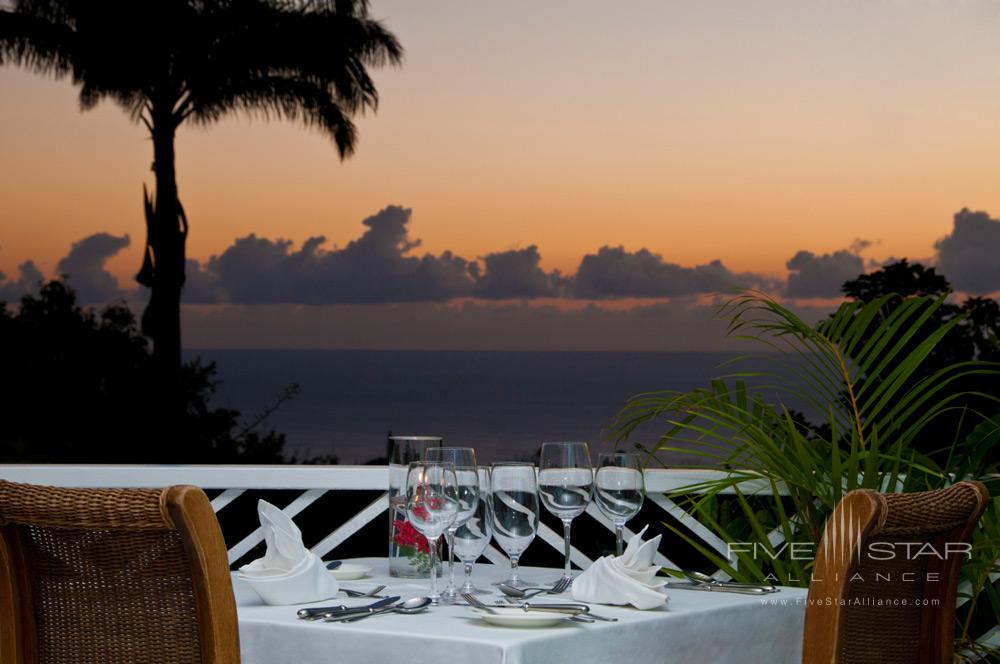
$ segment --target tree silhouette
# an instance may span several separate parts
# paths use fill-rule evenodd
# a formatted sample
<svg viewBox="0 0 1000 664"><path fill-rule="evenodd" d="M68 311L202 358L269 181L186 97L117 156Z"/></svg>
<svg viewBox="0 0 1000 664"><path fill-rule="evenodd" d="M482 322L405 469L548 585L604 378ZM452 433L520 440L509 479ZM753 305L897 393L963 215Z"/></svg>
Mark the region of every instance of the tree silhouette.
<svg viewBox="0 0 1000 664"><path fill-rule="evenodd" d="M298 120L332 137L342 159L353 153L357 137L352 115L377 108L378 94L367 68L401 62L402 49L394 36L368 15L368 0L10 0L8 10L0 10L0 62L23 66L38 73L70 78L80 88L80 105L85 111L108 97L149 130L154 152L155 196L143 191L147 234L144 259L136 280L152 292L142 319L142 332L152 339L156 368L165 384L177 381L181 365L180 302L184 279L187 218L178 198L174 146L176 130L185 122L207 125L233 113Z"/></svg>
<svg viewBox="0 0 1000 664"><path fill-rule="evenodd" d="M59 281L45 283L37 296L25 295L14 313L0 301L0 362L5 376L0 385L0 402L3 406L4 425L0 430L0 462L123 463L280 463L290 461L283 453L284 436L273 432L261 433L262 416L243 423L237 410L211 407L209 401L216 387L215 366L191 362L182 364L178 375L180 414L168 427L146 427L157 406L146 397L156 387L157 377L146 339L138 333L134 314L123 304L110 305L99 312L77 306L74 291Z"/></svg>
<svg viewBox="0 0 1000 664"><path fill-rule="evenodd" d="M958 317L963 319L935 349L929 359L927 370L942 367L948 364L976 359L1000 362L1000 305L991 298L969 297L961 304L945 303L926 324L933 327ZM927 295L941 297L949 294L953 290L945 276L937 273L935 269L902 259L868 274L864 274L843 284L842 289L847 297L867 303L884 296L893 296L885 307L890 310L897 306L902 298Z"/></svg>
<svg viewBox="0 0 1000 664"><path fill-rule="evenodd" d="M926 332L938 328L952 320L956 323L931 352L911 381L917 381L949 366L975 359L1000 363L1000 305L995 299L970 297L960 304L947 301L917 328L915 338L922 338ZM944 464L949 455L957 453L978 457L984 466L1000 465L1000 448L976 452L962 447L983 416L995 415L995 404L983 395L1000 395L1000 388L992 376L967 376L948 385L946 394L970 393L953 403L954 408L931 424L915 442L914 446ZM843 284L842 291L850 298L869 303L881 297L889 297L883 308L886 318L901 304L904 298L925 295L943 297L952 292L951 283L934 269L902 259L871 273L862 275ZM871 376L872 380L886 380L896 365L891 363L877 376ZM909 332L908 326L900 334Z"/></svg>

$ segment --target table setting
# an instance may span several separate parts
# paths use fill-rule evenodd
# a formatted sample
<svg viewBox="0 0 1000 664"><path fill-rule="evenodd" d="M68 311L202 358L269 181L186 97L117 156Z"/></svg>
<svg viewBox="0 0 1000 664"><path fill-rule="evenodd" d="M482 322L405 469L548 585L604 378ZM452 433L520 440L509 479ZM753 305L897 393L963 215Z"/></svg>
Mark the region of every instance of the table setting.
<svg viewBox="0 0 1000 664"><path fill-rule="evenodd" d="M623 525L638 513L643 501L642 472L635 454L602 454L595 470L586 443L544 443L538 468L528 462L504 462L479 467L473 448L443 447L438 439L423 437L419 445L407 439L408 452L393 455L401 467L390 473L390 549L388 558L321 561L304 547L297 526L281 510L263 501L257 506L267 552L234 574L244 662L431 662L446 657L500 663L627 660L638 662L688 661L692 658L763 656L739 661L797 661L801 639L803 590L729 583L690 572L683 581L666 575L654 561L662 536L644 539L648 525L624 543ZM616 528L616 554L601 557L580 572L569 565L571 525L593 499ZM562 522L566 556L562 570L519 566L519 559L535 538L542 505ZM477 563L491 541L507 554L510 567ZM437 562L440 541L446 541L447 564ZM392 564L398 557L418 558L409 565ZM455 559L462 565L464 579L456 582ZM426 547L417 546L411 528L425 538ZM786 602L766 601L781 595Z"/></svg>

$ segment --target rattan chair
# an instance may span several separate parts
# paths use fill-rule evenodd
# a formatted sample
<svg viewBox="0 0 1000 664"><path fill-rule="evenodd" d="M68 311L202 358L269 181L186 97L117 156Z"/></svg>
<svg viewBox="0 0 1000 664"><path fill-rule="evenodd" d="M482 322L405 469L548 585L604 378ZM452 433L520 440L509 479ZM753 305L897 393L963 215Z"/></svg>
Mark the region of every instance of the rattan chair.
<svg viewBox="0 0 1000 664"><path fill-rule="evenodd" d="M4 664L237 664L239 660L238 625L226 549L218 522L203 491L193 486L175 486L160 490L122 489L71 489L18 484L0 480L0 661Z"/></svg>
<svg viewBox="0 0 1000 664"><path fill-rule="evenodd" d="M956 596L960 568L966 557L964 549L989 498L986 488L978 482L964 481L945 489L927 492L883 494L866 489L848 492L828 520L818 549L806 607L803 649L803 664L948 664L952 662Z"/></svg>

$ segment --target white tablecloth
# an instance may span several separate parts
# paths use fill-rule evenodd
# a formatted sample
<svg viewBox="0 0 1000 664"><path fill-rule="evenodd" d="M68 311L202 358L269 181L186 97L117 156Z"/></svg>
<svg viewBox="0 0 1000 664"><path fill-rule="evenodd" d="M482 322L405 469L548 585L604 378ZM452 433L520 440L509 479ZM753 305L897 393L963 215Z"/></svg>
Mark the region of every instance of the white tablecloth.
<svg viewBox="0 0 1000 664"><path fill-rule="evenodd" d="M618 622L579 623L568 621L555 627L515 629L488 625L470 615L464 606L433 606L426 613L413 615L388 614L348 624L304 621L296 619L297 606L265 606L247 585L235 579L243 664L559 664L716 664L721 662L791 664L800 663L805 589L788 589L763 597L672 589L669 603L662 609L646 611L592 604L594 612L619 618ZM345 587L363 589L379 582L389 585L384 594L401 595L403 599L426 594L427 581L388 578L386 559L361 559L354 561L374 567L372 576L360 581L342 582ZM490 583L502 579L507 571L503 566L476 565L473 579L480 588L491 588ZM559 576L558 570L523 567L524 578L549 583ZM301 606L360 605L373 600L350 600L339 594L337 599ZM572 601L568 594L549 598L553 601ZM495 597L481 596L491 604Z"/></svg>

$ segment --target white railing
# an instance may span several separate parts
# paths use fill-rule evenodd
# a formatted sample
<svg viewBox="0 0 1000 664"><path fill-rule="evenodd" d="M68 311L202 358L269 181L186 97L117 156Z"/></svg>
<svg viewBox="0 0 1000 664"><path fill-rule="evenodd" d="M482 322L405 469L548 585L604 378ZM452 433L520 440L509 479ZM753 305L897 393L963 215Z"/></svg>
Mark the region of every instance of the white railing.
<svg viewBox="0 0 1000 664"><path fill-rule="evenodd" d="M70 487L152 488L180 484L191 484L207 490L222 491L210 501L217 514L248 490L293 490L301 493L282 509L293 518L329 491L382 491L381 495L323 537L311 550L322 557L335 549L366 525L388 510L388 466L236 465L215 466L147 465L48 465L10 464L0 466L0 479L37 484ZM725 543L667 496L669 492L725 475L723 471L681 469L661 470L645 470L647 498L681 523L708 547L725 557L728 553ZM258 528L237 541L229 550L229 563L236 562L264 539ZM544 524L539 524L538 538L562 553L563 537ZM747 481L741 486L746 493L770 493L770 486L764 481ZM586 513L613 532L614 526L592 503ZM584 568L593 561L574 547L570 556L574 564ZM491 546L484 555L493 563L505 563L507 557ZM654 561L663 566L677 566L659 551ZM626 529L626 538L635 534Z"/></svg>

